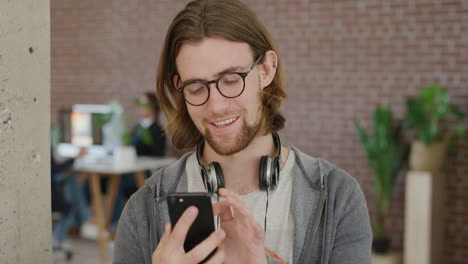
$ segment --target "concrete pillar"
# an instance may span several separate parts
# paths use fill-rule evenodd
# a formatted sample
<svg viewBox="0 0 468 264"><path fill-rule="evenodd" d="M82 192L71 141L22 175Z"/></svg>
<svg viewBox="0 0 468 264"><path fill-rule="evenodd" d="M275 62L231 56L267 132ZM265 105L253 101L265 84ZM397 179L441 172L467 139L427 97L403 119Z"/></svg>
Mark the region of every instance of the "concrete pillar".
<svg viewBox="0 0 468 264"><path fill-rule="evenodd" d="M51 224L50 191L50 69L50 0L0 0L0 264L51 263Z"/></svg>

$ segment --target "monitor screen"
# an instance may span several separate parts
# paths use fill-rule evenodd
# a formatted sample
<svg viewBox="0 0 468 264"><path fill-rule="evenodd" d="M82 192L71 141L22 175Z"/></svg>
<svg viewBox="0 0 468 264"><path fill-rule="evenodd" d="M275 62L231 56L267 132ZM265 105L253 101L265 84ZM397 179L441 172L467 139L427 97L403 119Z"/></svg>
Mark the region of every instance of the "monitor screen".
<svg viewBox="0 0 468 264"><path fill-rule="evenodd" d="M87 147L93 145L99 145L103 143L103 138L102 127L100 126L96 117L99 115L106 114L110 112L110 107L107 105L96 105L81 104L73 106L72 111L70 115L71 127L71 144L82 147Z"/></svg>

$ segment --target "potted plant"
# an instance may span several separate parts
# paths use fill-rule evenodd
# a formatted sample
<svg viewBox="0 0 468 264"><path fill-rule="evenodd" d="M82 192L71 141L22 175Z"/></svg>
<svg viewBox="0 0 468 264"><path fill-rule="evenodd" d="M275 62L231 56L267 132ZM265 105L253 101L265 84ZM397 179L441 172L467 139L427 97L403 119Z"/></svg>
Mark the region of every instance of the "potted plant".
<svg viewBox="0 0 468 264"><path fill-rule="evenodd" d="M115 166L124 167L128 166L134 163L136 159L136 151L134 147L130 145L131 141L131 136L127 129L124 126L125 119L122 108L119 102L113 99L109 104L110 111L106 113L102 113L94 116L95 121L102 129L104 136L104 145L111 149L113 154L113 162Z"/></svg>
<svg viewBox="0 0 468 264"><path fill-rule="evenodd" d="M464 116L451 102L450 98L446 90L439 85L435 84L423 87L420 91L420 95L416 98L407 99L407 111L406 118L409 128L414 131L416 139L412 142L410 158L410 169L435 172L439 171L442 166L447 150L450 141L454 135L460 138L464 138L465 130L463 122Z"/></svg>
<svg viewBox="0 0 468 264"><path fill-rule="evenodd" d="M373 221L374 231L373 250L377 253L385 253L389 251L390 243L390 238L385 228L385 224L388 217L393 190L396 179L400 169L405 162L407 155L407 149L400 139L401 125L400 121L396 126L393 120L391 109L378 106L374 109L373 116L373 132L370 136L365 130L359 121L355 120L354 123L359 139L364 150L373 174L373 194L376 206L376 213Z"/></svg>

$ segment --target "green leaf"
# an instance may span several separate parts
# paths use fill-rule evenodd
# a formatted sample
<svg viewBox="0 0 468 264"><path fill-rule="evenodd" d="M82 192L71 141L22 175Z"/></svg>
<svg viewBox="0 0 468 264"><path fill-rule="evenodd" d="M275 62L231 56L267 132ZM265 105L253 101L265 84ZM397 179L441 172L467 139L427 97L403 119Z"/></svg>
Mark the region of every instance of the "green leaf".
<svg viewBox="0 0 468 264"><path fill-rule="evenodd" d="M148 128L145 128L141 126L139 126L139 132L141 137L142 143L148 146L149 146L153 144L153 139L151 134Z"/></svg>
<svg viewBox="0 0 468 264"><path fill-rule="evenodd" d="M153 109L155 105L156 104L150 103L151 102L145 103L141 102L139 98L134 98L133 100L133 104L138 106L150 109Z"/></svg>
<svg viewBox="0 0 468 264"><path fill-rule="evenodd" d="M131 144L131 137L132 139L130 132L126 131L124 133L123 131L122 137L122 141L123 145L127 146Z"/></svg>
<svg viewBox="0 0 468 264"><path fill-rule="evenodd" d="M101 127L102 127L108 123L113 118L114 114L114 112L109 112L111 113L102 113L93 115L93 117L96 123Z"/></svg>
<svg viewBox="0 0 468 264"><path fill-rule="evenodd" d="M459 138L464 139L465 133L465 128L463 123L460 123L454 126L454 132Z"/></svg>
<svg viewBox="0 0 468 264"><path fill-rule="evenodd" d="M426 123L426 118L424 114L423 108L422 101L417 99L410 99L408 100L407 101L407 118L408 126L413 129L419 130L423 128L424 128L424 124Z"/></svg>
<svg viewBox="0 0 468 264"><path fill-rule="evenodd" d="M58 145L62 140L62 134L60 126L56 125L52 125L50 132L51 134L51 145L54 146Z"/></svg>
<svg viewBox="0 0 468 264"><path fill-rule="evenodd" d="M453 130L458 135L464 134L460 128L455 127L450 123L446 122L451 118L455 118L459 121L463 120L464 116L451 102L448 92L438 84L432 84L421 88L419 97L407 100L407 109L406 118L409 128L414 130L416 137L427 145L430 145L443 139L443 138L449 130Z"/></svg>
<svg viewBox="0 0 468 264"><path fill-rule="evenodd" d="M460 121L464 119L464 115L455 105L451 105L450 108L450 116L454 117L455 119Z"/></svg>
<svg viewBox="0 0 468 264"><path fill-rule="evenodd" d="M354 122L355 127L357 131L360 141L363 146L366 146L368 143L368 136L366 132L359 121L355 119Z"/></svg>
<svg viewBox="0 0 468 264"><path fill-rule="evenodd" d="M367 133L358 120L354 120L354 124L359 139L366 153L369 164L373 172L373 193L376 200L377 211L376 220L376 234L385 234L385 227L384 223L389 211L390 203L394 188L395 181L399 171L404 163L408 147L400 147L403 145L400 138L402 125L402 122L398 122L395 128L394 124L391 109L378 106L374 109L373 116L373 132L372 137Z"/></svg>

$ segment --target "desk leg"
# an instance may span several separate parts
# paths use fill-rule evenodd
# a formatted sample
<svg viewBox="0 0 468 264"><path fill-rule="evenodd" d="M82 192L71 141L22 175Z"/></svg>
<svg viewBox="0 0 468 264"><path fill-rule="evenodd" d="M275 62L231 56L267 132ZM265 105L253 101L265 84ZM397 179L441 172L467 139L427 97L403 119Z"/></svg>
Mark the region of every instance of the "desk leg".
<svg viewBox="0 0 468 264"><path fill-rule="evenodd" d="M115 202L119 189L119 185L121 177L121 175L117 174L110 176L108 199L106 211L106 227L108 227L111 222L115 206Z"/></svg>
<svg viewBox="0 0 468 264"><path fill-rule="evenodd" d="M98 240L101 258L102 260L106 261L108 260L107 247L107 240L105 232L106 230L105 225L105 221L102 202L100 179L99 175L95 173L91 173L90 178L92 193L92 200L94 211L96 217L98 229Z"/></svg>
<svg viewBox="0 0 468 264"><path fill-rule="evenodd" d="M133 175L135 175L135 179L137 184L137 187L140 188L144 186L146 178L145 171L138 171Z"/></svg>

